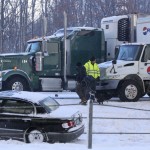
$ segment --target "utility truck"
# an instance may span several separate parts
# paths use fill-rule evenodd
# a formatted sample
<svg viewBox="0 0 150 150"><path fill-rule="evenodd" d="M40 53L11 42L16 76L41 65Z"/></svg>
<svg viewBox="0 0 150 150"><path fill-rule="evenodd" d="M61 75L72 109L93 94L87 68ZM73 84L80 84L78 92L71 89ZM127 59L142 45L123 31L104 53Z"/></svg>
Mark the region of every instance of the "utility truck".
<svg viewBox="0 0 150 150"><path fill-rule="evenodd" d="M96 56L98 62L104 62L105 58L105 44L104 33L102 29L90 27L70 27L65 30L61 29L52 35L39 38L32 39L27 42L27 46L25 52L19 53L0 54L0 90L15 90L38 91L55 91L70 90L74 90L76 86L76 63L79 62L84 63L90 59L91 55Z"/></svg>
<svg viewBox="0 0 150 150"><path fill-rule="evenodd" d="M109 17L102 19L102 27L104 31L107 42L107 45L109 42L111 46L108 49L107 55L111 55L111 58L115 58L111 61L100 63L99 66L101 70L101 83L97 87L97 94L99 95L99 99L109 99L112 97L119 97L121 101L133 101L133 102L137 101L146 94L150 95L150 16L142 16L135 14L127 15ZM115 57L115 51L116 52L116 59ZM115 45L118 47L115 49Z"/></svg>

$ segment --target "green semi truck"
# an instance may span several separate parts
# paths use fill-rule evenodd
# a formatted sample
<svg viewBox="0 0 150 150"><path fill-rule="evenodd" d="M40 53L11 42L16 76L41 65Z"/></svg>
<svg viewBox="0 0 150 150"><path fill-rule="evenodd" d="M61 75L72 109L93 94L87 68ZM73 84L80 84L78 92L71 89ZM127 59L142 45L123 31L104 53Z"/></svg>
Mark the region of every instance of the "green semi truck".
<svg viewBox="0 0 150 150"><path fill-rule="evenodd" d="M76 78L76 63L79 62L86 63L93 54L97 59L97 64L106 60L106 55L104 33L102 29L89 27L73 27L71 28L67 28L66 32L62 29L58 30L57 32L50 36L32 39L27 42L27 46L25 52L21 53L17 53L1 54L0 57L0 90L14 90L35 91L55 91L70 90L74 90L76 85L75 76ZM64 38L64 32L66 34L66 38Z"/></svg>

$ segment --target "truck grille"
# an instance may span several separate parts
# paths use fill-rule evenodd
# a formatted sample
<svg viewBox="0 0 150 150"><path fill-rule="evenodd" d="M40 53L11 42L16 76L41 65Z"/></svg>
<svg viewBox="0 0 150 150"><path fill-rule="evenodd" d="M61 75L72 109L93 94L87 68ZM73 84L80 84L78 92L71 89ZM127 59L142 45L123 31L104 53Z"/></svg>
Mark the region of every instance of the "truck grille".
<svg viewBox="0 0 150 150"><path fill-rule="evenodd" d="M124 19L120 19L118 22L118 40L121 41L129 41L129 18L122 18Z"/></svg>

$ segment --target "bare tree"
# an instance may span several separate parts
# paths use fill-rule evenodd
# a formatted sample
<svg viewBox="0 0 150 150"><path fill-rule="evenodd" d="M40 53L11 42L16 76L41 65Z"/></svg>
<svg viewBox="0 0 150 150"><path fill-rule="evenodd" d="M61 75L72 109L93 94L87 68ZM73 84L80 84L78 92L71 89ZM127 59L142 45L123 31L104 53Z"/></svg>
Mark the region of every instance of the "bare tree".
<svg viewBox="0 0 150 150"><path fill-rule="evenodd" d="M4 0L1 0L0 11L1 9L0 16L1 14L1 18L0 22L1 20L0 29L0 50L2 53L3 47L3 42L4 38L3 40L4 36L3 34L4 32Z"/></svg>
<svg viewBox="0 0 150 150"><path fill-rule="evenodd" d="M48 27L45 29L45 33L47 29L48 36L53 33L60 28L63 28L64 21L63 18L63 12L66 10L68 23L68 27L75 26L87 26L100 27L100 23L102 18L108 16L135 13L139 13L150 14L150 0L33 0L29 1L25 0L1 0L0 3L0 53L7 52L20 52L24 50L25 44L27 40L32 38L35 36L39 36L46 35L46 32L44 35L44 30L43 18L46 18Z"/></svg>

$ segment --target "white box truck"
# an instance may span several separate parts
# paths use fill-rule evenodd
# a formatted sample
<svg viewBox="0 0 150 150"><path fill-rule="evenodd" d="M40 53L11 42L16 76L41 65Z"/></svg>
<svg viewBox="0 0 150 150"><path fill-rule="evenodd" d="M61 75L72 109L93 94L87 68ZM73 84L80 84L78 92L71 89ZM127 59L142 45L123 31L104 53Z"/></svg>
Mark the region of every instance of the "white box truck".
<svg viewBox="0 0 150 150"><path fill-rule="evenodd" d="M146 94L150 95L150 16L140 16L136 14L128 15L119 16L104 18L102 21L102 27L104 30L105 35L108 46L108 51L107 55L111 54L111 58L115 58L114 60L99 64L101 71L101 81L97 88L97 93L98 101L109 99L112 97L119 97L121 101L134 101L132 102L138 101L140 97L144 96ZM125 43L118 46L116 58L115 57L115 46L121 43ZM120 26L120 22L123 22Z"/></svg>

